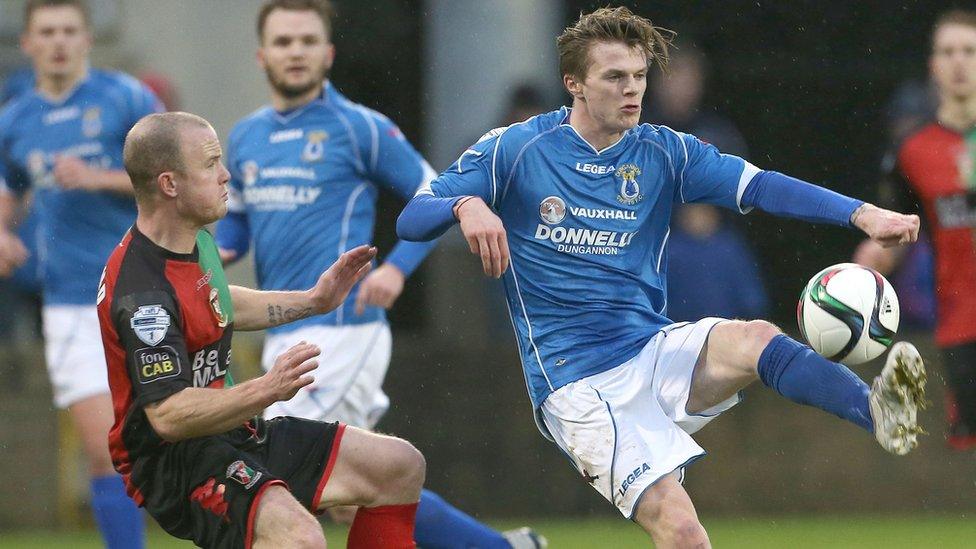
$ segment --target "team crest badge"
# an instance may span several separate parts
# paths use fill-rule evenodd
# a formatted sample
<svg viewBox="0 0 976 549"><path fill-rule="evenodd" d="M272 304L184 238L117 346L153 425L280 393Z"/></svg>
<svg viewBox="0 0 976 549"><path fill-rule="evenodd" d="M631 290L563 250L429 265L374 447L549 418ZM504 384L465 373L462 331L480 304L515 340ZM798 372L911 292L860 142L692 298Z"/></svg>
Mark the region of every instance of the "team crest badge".
<svg viewBox="0 0 976 549"><path fill-rule="evenodd" d="M262 476L262 472L256 472L242 461L238 460L229 465L226 471L226 478L235 480L243 485L246 489L250 489Z"/></svg>
<svg viewBox="0 0 976 549"><path fill-rule="evenodd" d="M324 152L324 142L329 138L329 134L323 130L317 130L309 133L307 137L307 141L302 153L302 160L306 162L315 162L322 159Z"/></svg>
<svg viewBox="0 0 976 549"><path fill-rule="evenodd" d="M555 196L551 196L546 198L541 202L539 211L542 221L550 225L554 225L559 223L565 218L566 210L565 202L560 198Z"/></svg>
<svg viewBox="0 0 976 549"><path fill-rule="evenodd" d="M92 107L85 110L82 119L82 132L85 137L92 138L100 134L102 127L100 112L99 107Z"/></svg>
<svg viewBox="0 0 976 549"><path fill-rule="evenodd" d="M219 300L219 292L216 288L212 288L210 292L209 299L210 305L213 312L218 323L218 326L222 328L227 326L228 321L227 317L222 311Z"/></svg>
<svg viewBox="0 0 976 549"><path fill-rule="evenodd" d="M250 160L243 163L241 167L243 183L249 187L257 182L259 175L259 167L255 161Z"/></svg>
<svg viewBox="0 0 976 549"><path fill-rule="evenodd" d="M621 204L630 205L634 205L643 199L640 187L637 181L637 177L642 173L639 167L634 164L627 163L618 167L614 174L621 181L617 199Z"/></svg>
<svg viewBox="0 0 976 549"><path fill-rule="evenodd" d="M169 314L160 304L141 306L137 308L130 321L130 325L137 337L146 344L152 346L158 345L164 338L171 323L171 319Z"/></svg>

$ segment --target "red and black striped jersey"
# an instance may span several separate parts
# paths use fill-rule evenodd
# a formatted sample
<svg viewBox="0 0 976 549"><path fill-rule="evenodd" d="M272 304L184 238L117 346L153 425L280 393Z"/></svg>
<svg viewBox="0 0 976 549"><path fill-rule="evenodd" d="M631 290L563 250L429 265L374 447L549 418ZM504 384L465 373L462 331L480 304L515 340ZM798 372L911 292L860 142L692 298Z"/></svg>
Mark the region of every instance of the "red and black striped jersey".
<svg viewBox="0 0 976 549"><path fill-rule="evenodd" d="M98 312L114 411L114 424L109 435L109 446L115 468L123 476L130 494L141 505L143 497L131 479L139 465L138 458L154 452L165 443L149 423L143 407L190 387L223 388L230 362L233 315L230 293L213 238L206 230L199 230L193 253L185 254L174 253L155 244L133 226L109 258L98 291Z"/></svg>
<svg viewBox="0 0 976 549"><path fill-rule="evenodd" d="M882 205L904 213L919 213L923 220L923 227L931 237L936 262L935 271L937 309L936 342L942 346L956 345L976 340L976 262L976 242L973 237L976 226L976 189L971 186L974 159L964 135L936 123L930 123L909 136L891 157L886 184L882 186Z"/></svg>

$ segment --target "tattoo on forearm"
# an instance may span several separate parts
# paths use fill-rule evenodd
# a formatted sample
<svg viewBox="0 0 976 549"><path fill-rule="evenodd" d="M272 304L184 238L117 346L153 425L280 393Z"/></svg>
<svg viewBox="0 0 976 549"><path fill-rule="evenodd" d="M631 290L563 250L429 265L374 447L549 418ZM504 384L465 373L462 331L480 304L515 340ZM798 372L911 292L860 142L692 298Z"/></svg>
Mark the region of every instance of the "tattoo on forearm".
<svg viewBox="0 0 976 549"><path fill-rule="evenodd" d="M268 312L268 320L271 325L277 325L292 322L310 316L313 310L312 307L296 308L290 308L284 309L279 305L269 304L267 308Z"/></svg>

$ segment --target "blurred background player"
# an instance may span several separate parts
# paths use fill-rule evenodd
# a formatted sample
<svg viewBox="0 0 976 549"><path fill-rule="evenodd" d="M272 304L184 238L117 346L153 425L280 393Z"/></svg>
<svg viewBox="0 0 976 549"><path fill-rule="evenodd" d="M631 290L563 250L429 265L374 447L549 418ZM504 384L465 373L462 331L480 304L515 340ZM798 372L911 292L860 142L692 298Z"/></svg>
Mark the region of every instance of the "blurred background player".
<svg viewBox="0 0 976 549"><path fill-rule="evenodd" d="M98 313L116 416L109 438L114 463L125 480L128 493L172 535L205 547L327 547L321 528L312 515L336 504L361 504L349 535L349 547L368 549L411 549L415 508L424 477L424 458L409 442L339 424L284 417L264 422L259 415L271 402L286 400L312 381L319 348L303 341L282 353L264 376L226 387L234 330L258 330L333 310L342 304L351 287L369 271L376 249L364 244L344 253L304 291L264 292L227 284L214 238L203 228L226 214L229 174L222 162L222 146L208 121L185 112L148 115L132 128L125 140L124 157L138 203L138 218L109 257L98 291Z"/></svg>
<svg viewBox="0 0 976 549"><path fill-rule="evenodd" d="M769 301L755 254L734 222L720 209L710 204L684 204L676 208L667 248L668 260L668 317L676 321L696 321L709 316L728 318L761 318L767 315ZM748 156L748 149L744 138L733 122L703 104L706 91L708 63L704 55L689 41L682 41L672 51L667 72L655 72L649 80L649 92L642 120L689 133L727 153L742 157Z"/></svg>
<svg viewBox="0 0 976 549"><path fill-rule="evenodd" d="M258 284L262 290L291 290L310 286L320 270L345 250L372 241L376 199L380 188L392 191L407 200L436 174L387 117L346 99L327 78L335 56L331 38L332 7L326 0L274 0L264 3L258 16L259 62L270 83L272 103L237 123L228 140L228 165L232 174L230 214L217 225L217 241L227 262L241 258L253 240ZM384 313L402 293L404 282L431 250L434 244L399 242L336 311L269 330L263 351L262 367L270 370L277 356L300 341L313 342L324 350L316 383L299 391L293 399L270 406L265 413L268 418L285 415L334 421L372 430L390 404L381 387L391 358L391 334ZM457 547L506 548L516 543L535 548L539 538L525 529L500 534L449 505L435 493L424 490L417 515L416 541L425 548ZM353 510L331 512L336 519L347 523Z"/></svg>
<svg viewBox="0 0 976 549"><path fill-rule="evenodd" d="M888 246L916 240L919 218L887 211L776 172L763 170L690 136L663 126L638 125L649 66L667 67L669 37L648 20L622 8L603 8L584 15L557 38L562 78L573 104L513 126L491 130L409 203L398 219L398 235L409 240L431 239L458 222L472 253L479 256L486 276L504 277L527 385L541 429L572 461L581 475L626 517L638 523L659 547L708 547L710 542L689 496L680 483L686 466L705 454L690 435L739 402L739 392L757 379L791 401L825 410L871 433L886 451L904 455L916 446L917 408L924 400L924 367L914 347L901 341L892 348L881 376L870 387L845 366L830 361L784 334L770 322L708 318L695 323L674 323L666 317L668 264L663 261L673 203L706 202L744 213L756 208L777 215L859 229Z"/></svg>
<svg viewBox="0 0 976 549"><path fill-rule="evenodd" d="M154 95L131 76L89 68L89 55L93 40L87 6L82 0L29 0L26 5L22 49L31 60L36 82L33 90L21 93L4 106L0 119L0 273L6 277L28 258L25 246L11 231L18 215L18 199L30 190L38 219L37 242L44 302L43 320L46 360L57 408L67 408L82 441L91 476L91 505L105 542L109 547L141 547L144 527L142 515L125 493L121 481L113 470L106 443L112 414L104 355L98 340L95 298L100 272L109 254L136 216L129 178L122 169L123 136L142 116L162 109Z"/></svg>
<svg viewBox="0 0 976 549"><path fill-rule="evenodd" d="M709 204L686 204L676 209L667 248L668 262L668 317L675 321L695 321L712 316L727 318L764 318L769 311L769 300L755 253L737 228L725 216L724 212Z"/></svg>
<svg viewBox="0 0 976 549"><path fill-rule="evenodd" d="M897 147L881 189L881 202L903 211L920 211L924 217L924 228L930 236L936 260L935 278L937 298L935 340L940 347L947 380L948 445L959 450L976 448L976 294L972 291L976 283L976 171L976 141L973 131L976 124L976 12L957 10L945 13L934 24L929 65L931 76L938 89L939 103L935 120L907 136ZM884 249L872 242L863 242L853 260L888 274L903 260L903 249Z"/></svg>

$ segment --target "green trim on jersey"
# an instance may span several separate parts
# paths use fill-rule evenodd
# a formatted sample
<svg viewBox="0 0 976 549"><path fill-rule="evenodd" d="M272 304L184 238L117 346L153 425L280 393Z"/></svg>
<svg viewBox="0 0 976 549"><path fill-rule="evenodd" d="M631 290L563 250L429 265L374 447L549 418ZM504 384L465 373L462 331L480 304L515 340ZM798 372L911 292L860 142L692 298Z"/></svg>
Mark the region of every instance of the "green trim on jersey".
<svg viewBox="0 0 976 549"><path fill-rule="evenodd" d="M234 317L233 305L226 276L223 269L217 246L213 237L207 230L202 229L197 233L196 243L198 254L198 264L202 273L211 273L209 283L212 292L216 289L216 304L212 299L211 304L214 308L215 316L219 314L221 319L220 323L225 329L233 323ZM228 368L225 378L225 386L230 386L235 383Z"/></svg>
<svg viewBox="0 0 976 549"><path fill-rule="evenodd" d="M966 149L965 157L959 161L960 181L968 191L976 191L976 127L966 132L963 136Z"/></svg>

